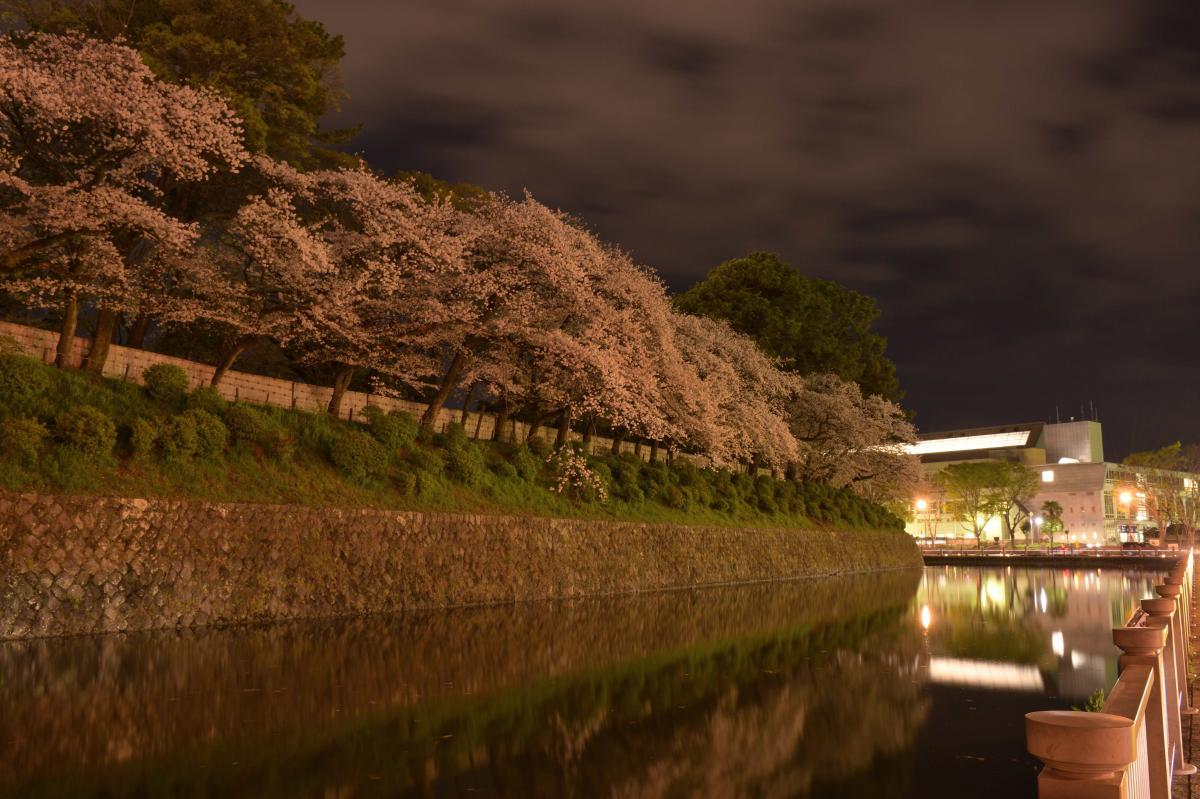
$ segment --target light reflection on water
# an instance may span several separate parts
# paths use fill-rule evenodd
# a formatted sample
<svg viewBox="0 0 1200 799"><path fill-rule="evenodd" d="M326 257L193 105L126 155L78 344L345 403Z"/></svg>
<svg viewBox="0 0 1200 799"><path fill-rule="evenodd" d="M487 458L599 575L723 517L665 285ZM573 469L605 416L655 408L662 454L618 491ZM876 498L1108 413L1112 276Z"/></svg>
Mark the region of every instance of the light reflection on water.
<svg viewBox="0 0 1200 799"><path fill-rule="evenodd" d="M1116 679L1117 651L1112 643L1111 629L1124 623L1143 597L1153 597L1159 575L1149 572L1090 569L1084 570L958 567L927 567L914 601L930 655L961 663L961 669L1003 663L1028 675L1033 668L1039 680L1025 682L1027 688L1082 704L1096 689L1107 689Z"/></svg>
<svg viewBox="0 0 1200 799"><path fill-rule="evenodd" d="M1027 710L1075 705L1116 677L1110 630L1156 582L1150 574L943 567L910 572L300 624L0 644L0 796L358 797L363 796L794 797L971 795L1020 796L1032 786L1034 763L1023 754L1022 715Z"/></svg>

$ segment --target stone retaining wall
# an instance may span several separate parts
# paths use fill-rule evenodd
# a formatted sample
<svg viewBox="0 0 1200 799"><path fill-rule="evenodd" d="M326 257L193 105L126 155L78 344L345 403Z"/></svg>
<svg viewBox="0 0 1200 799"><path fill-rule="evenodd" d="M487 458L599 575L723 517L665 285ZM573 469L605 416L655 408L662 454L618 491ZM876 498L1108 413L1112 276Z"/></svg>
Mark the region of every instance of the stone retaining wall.
<svg viewBox="0 0 1200 799"><path fill-rule="evenodd" d="M777 528L746 529L595 521L216 503L187 500L0 494L0 639L330 616L618 593L921 566L921 557L911 536L896 532L842 532Z"/></svg>

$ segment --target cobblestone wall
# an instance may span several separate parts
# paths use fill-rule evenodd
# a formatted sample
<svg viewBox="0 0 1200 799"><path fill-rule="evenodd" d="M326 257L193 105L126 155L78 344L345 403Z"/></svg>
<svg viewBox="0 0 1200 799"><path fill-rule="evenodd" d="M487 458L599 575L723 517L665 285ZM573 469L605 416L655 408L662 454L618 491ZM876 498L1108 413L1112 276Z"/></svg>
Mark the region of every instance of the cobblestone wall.
<svg viewBox="0 0 1200 799"><path fill-rule="evenodd" d="M332 509L172 500L0 493L0 639L341 615L604 594L920 566L921 558L911 536L895 532L853 533L775 528L745 529L577 520Z"/></svg>

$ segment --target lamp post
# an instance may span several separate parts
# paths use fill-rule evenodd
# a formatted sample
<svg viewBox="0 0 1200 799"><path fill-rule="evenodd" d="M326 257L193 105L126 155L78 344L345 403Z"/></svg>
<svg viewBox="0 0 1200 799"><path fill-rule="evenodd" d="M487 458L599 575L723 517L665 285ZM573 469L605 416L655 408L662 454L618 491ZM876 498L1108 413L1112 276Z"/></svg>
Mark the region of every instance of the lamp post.
<svg viewBox="0 0 1200 799"><path fill-rule="evenodd" d="M1122 490L1118 496L1118 501L1123 508L1122 512L1127 523L1130 519L1130 506L1133 498L1132 493L1128 490ZM1125 525L1127 531L1126 536L1126 540L1130 540L1128 530L1130 525Z"/></svg>
<svg viewBox="0 0 1200 799"><path fill-rule="evenodd" d="M1040 514L1033 517L1032 521L1033 523L1035 535L1035 539L1040 546L1040 530L1045 519Z"/></svg>
<svg viewBox="0 0 1200 799"><path fill-rule="evenodd" d="M915 500L915 508L917 512L923 516L923 524L926 539L931 539L932 537L930 529L928 509L929 505L928 501L922 497Z"/></svg>

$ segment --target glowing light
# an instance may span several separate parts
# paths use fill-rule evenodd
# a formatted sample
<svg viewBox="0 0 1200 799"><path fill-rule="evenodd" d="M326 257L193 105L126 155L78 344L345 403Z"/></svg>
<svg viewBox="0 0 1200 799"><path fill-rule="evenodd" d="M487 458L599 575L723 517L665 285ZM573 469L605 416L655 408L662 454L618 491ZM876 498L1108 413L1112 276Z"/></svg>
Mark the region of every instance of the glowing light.
<svg viewBox="0 0 1200 799"><path fill-rule="evenodd" d="M1065 654L1065 643L1062 631L1053 631L1051 637L1051 644L1053 652L1056 656L1061 657Z"/></svg>
<svg viewBox="0 0 1200 799"><path fill-rule="evenodd" d="M1027 445L1030 434L1029 430L1012 432L926 440L904 445L904 450L909 454L918 456L930 454L1004 448Z"/></svg>
<svg viewBox="0 0 1200 799"><path fill-rule="evenodd" d="M1127 491L1122 491L1119 495L1119 503L1128 505L1132 500L1132 496L1131 492Z"/></svg>
<svg viewBox="0 0 1200 799"><path fill-rule="evenodd" d="M1044 690L1044 681L1036 666L1021 666L1008 663L990 661L932 657L929 666L929 679L937 683L946 683L1004 690L1017 690L1038 692Z"/></svg>
<svg viewBox="0 0 1200 799"><path fill-rule="evenodd" d="M917 511L923 512L928 509L928 501L922 498L916 500L915 505Z"/></svg>
<svg viewBox="0 0 1200 799"><path fill-rule="evenodd" d="M1006 588L1005 583L999 578L987 581L984 592L990 604L997 606L1004 606L1006 597Z"/></svg>
<svg viewBox="0 0 1200 799"><path fill-rule="evenodd" d="M1041 478L1042 482L1047 483L1054 482L1055 474L1053 470L1043 470L1041 474Z"/></svg>
<svg viewBox="0 0 1200 799"><path fill-rule="evenodd" d="M931 611L928 605L922 607L920 614L920 621L922 626L926 631L931 627Z"/></svg>
<svg viewBox="0 0 1200 799"><path fill-rule="evenodd" d="M1048 606L1048 597L1046 592L1044 588L1040 589L1039 602L1040 608L1043 613L1047 612Z"/></svg>

